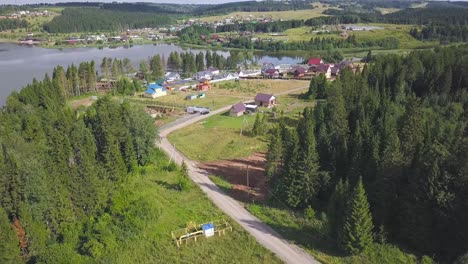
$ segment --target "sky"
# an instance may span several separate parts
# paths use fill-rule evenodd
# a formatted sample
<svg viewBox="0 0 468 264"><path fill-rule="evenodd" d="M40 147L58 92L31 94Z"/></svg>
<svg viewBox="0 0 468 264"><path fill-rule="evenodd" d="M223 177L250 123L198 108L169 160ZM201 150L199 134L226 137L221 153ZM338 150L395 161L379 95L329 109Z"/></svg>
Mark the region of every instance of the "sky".
<svg viewBox="0 0 468 264"><path fill-rule="evenodd" d="M145 2L164 3L187 4L215 4L231 2L235 2L248 1L246 0L117 0L118 2ZM116 0L4 0L0 0L0 4L13 4L20 5L27 4L48 3L71 2L112 2Z"/></svg>

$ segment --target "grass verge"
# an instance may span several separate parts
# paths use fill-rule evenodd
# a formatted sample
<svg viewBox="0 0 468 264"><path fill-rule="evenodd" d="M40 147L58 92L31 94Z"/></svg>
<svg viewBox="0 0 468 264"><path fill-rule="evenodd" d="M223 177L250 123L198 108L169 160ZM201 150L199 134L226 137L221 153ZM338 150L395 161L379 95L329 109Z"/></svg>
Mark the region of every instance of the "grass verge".
<svg viewBox="0 0 468 264"><path fill-rule="evenodd" d="M153 221L137 220L142 223L137 233L130 238L122 241L117 250L103 259L102 263L281 263L274 255L259 245L250 235L213 205L199 188L193 186L189 190L180 191L176 189L177 182L176 171L167 171L167 157L161 153L157 153L153 158L152 164L142 169L139 176L135 176L125 184L126 193L122 199L129 201L138 201L138 204L147 204L152 206L145 206L151 212L146 212L142 215L158 215L157 219ZM225 218L233 227L233 232L221 237L215 237L203 240L177 248L170 235L172 230L183 228L190 221L197 223L202 223L221 218Z"/></svg>

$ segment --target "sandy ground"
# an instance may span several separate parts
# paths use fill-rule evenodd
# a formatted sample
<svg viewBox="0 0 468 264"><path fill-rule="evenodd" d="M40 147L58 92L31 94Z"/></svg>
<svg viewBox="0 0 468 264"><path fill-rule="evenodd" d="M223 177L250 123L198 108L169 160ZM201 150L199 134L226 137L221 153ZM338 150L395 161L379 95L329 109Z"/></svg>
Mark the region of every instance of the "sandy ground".
<svg viewBox="0 0 468 264"><path fill-rule="evenodd" d="M231 183L232 187L230 195L234 197L235 199L243 202L252 200L259 201L264 201L267 197L267 183L264 175L265 153L255 153L246 158L235 159L201 163L197 166L208 174L221 177L230 183Z"/></svg>

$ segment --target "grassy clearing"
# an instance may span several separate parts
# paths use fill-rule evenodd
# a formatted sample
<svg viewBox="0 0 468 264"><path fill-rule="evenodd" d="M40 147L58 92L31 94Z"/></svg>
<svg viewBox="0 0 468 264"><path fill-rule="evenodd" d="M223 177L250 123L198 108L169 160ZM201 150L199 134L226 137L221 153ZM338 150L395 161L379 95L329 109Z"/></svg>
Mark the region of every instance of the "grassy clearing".
<svg viewBox="0 0 468 264"><path fill-rule="evenodd" d="M256 115L246 115L244 124L244 117L232 117L225 113L219 115L213 116L203 121L174 132L169 135L169 140L174 143L179 150L191 159L201 161L211 161L244 157L249 157L252 153L266 151L267 147L266 136L262 136L255 138L248 136L255 120ZM277 100L278 104L277 106L278 112L283 111L287 125L295 125L299 117L299 115L305 107L315 106L314 102L299 98L300 92L292 94L278 96ZM270 114L271 110L264 108L260 110ZM243 128L243 136L240 135L241 128ZM267 125L273 124L268 121Z"/></svg>
<svg viewBox="0 0 468 264"><path fill-rule="evenodd" d="M297 19L304 20L316 17L324 16L323 11L330 9L337 9L339 8L329 7L317 2L312 4L316 8L307 10L276 11L266 12L235 12L225 15L211 16L199 18L202 22L214 22L223 20L227 18L239 18L237 19L245 18L249 18L253 19L263 17L270 17L276 20L282 19L287 20Z"/></svg>
<svg viewBox="0 0 468 264"><path fill-rule="evenodd" d="M424 46L437 44L437 42L423 42L416 39L412 37L409 33L410 29L416 26L411 25L403 25L383 24L379 24L373 23L371 24L358 24L356 25L369 26L374 26L383 27L384 29L364 31L352 31L348 33L351 35L356 35L357 39L362 41L382 39L388 37L394 37L400 40L400 49L410 49L419 47Z"/></svg>
<svg viewBox="0 0 468 264"><path fill-rule="evenodd" d="M348 35L355 35L359 41L377 40L389 37L394 37L400 39L400 49L411 49L420 47L437 45L437 42L422 42L412 37L409 33L410 29L416 26L412 25L382 24L376 23L372 23L368 24L356 24L363 26L378 26L384 29L380 29L365 31L348 31ZM255 35L260 38L271 38L275 40L295 42L300 41L308 41L312 38L318 37L333 38L338 39L343 38L336 34L318 34L311 31L315 30L311 27L300 27L298 28L288 29L285 31L283 36L272 36L266 33ZM334 27L327 27L326 29L333 31L338 31L341 29Z"/></svg>
<svg viewBox="0 0 468 264"><path fill-rule="evenodd" d="M146 215L157 215L157 221L145 221L138 233L130 239L124 241L118 246L118 250L104 259L102 263L281 263L271 252L263 248L238 225L228 218L212 204L199 188L194 187L183 192L175 190L176 180L175 172L165 170L168 160L162 153L154 156L153 164L143 169L140 176L136 176L127 182L125 188L130 191L125 195L125 200L151 205L146 207L152 212L146 212ZM190 221L197 223L202 223L221 218L226 218L233 226L233 232L221 237L215 237L187 245L178 249L171 237L170 232L183 227Z"/></svg>
<svg viewBox="0 0 468 264"><path fill-rule="evenodd" d="M227 159L250 156L253 152L266 151L266 142L246 135L254 121L255 116L246 116L247 123L243 123L243 118L231 117L226 114L221 114L209 118L199 123L191 125L181 130L176 131L168 136L169 140L183 153L190 159L201 161L213 161L221 159ZM240 135L240 130L243 125L243 135Z"/></svg>
<svg viewBox="0 0 468 264"><path fill-rule="evenodd" d="M381 12L384 15L397 12L403 9L395 8L375 8L376 10Z"/></svg>
<svg viewBox="0 0 468 264"><path fill-rule="evenodd" d="M411 5L411 8L426 8L428 3L426 2L427 3L422 3L418 4L416 3Z"/></svg>
<svg viewBox="0 0 468 264"><path fill-rule="evenodd" d="M195 94L200 93L195 91L187 92L182 92L177 90L169 92L167 96L157 98L155 101L191 106L195 105L209 107L212 109L217 109L230 104L234 104L241 101L252 100L257 93L261 92L274 94L297 88L306 87L308 86L308 82L293 80L284 81L282 80L242 80L238 81L227 81L213 84L210 91L205 92L206 96L205 98L200 98L188 101L184 99L190 94Z"/></svg>

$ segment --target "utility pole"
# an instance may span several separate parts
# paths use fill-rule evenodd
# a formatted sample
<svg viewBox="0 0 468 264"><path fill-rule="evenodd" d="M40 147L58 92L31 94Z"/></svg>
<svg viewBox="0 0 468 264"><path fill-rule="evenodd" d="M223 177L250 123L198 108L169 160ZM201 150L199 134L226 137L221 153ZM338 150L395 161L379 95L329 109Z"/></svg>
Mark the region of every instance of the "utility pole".
<svg viewBox="0 0 468 264"><path fill-rule="evenodd" d="M247 179L247 187L249 187L249 165L247 165L246 177Z"/></svg>
<svg viewBox="0 0 468 264"><path fill-rule="evenodd" d="M168 164L169 166L174 158L175 148L175 144L174 142L172 152L170 156L169 164ZM174 161L175 163L175 160Z"/></svg>
<svg viewBox="0 0 468 264"><path fill-rule="evenodd" d="M246 117L244 116L243 116L243 120L241 125L240 136L242 136L242 135L244 124L244 123L248 122L246 121Z"/></svg>

